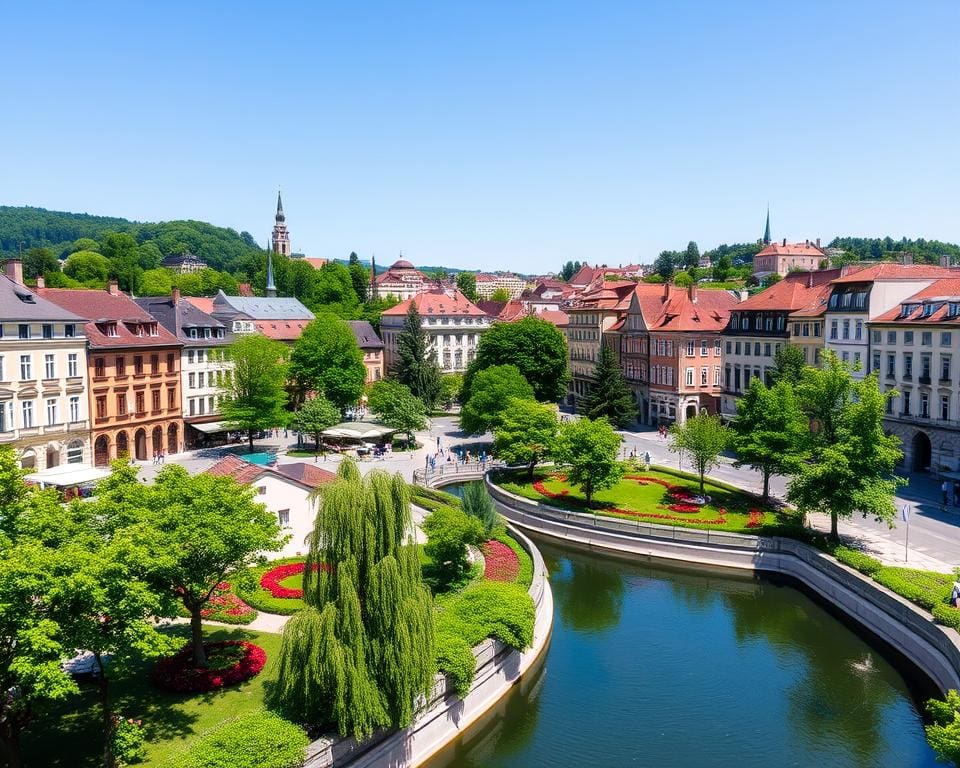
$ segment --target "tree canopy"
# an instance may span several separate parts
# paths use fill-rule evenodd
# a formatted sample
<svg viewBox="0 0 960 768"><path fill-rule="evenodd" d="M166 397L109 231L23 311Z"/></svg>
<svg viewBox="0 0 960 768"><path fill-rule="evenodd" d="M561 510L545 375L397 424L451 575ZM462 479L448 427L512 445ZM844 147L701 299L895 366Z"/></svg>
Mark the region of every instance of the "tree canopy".
<svg viewBox="0 0 960 768"><path fill-rule="evenodd" d="M534 390L515 365L498 365L481 370L474 378L469 399L462 406L460 417L460 428L470 434L480 434L489 430L495 430L500 426L502 417L513 399L533 399Z"/></svg>
<svg viewBox="0 0 960 768"><path fill-rule="evenodd" d="M333 315L324 313L318 315L308 325L294 346L290 361L290 375L302 392L313 391L322 392L327 399L343 410L356 404L361 399L366 378L366 369L362 353L351 328L346 322Z"/></svg>
<svg viewBox="0 0 960 768"><path fill-rule="evenodd" d="M287 401L286 384L289 352L285 345L257 334L251 334L237 339L227 349L227 354L233 365L232 371L221 386L222 397L221 412L224 422L231 428L247 432L249 450L253 452L253 433L283 424L287 417L284 408Z"/></svg>
<svg viewBox="0 0 960 768"><path fill-rule="evenodd" d="M496 429L494 447L496 456L509 464L516 465L522 464L528 466L528 476L532 478L536 465L553 454L558 436L559 424L556 407L528 399L514 399L508 402L501 416L499 425Z"/></svg>
<svg viewBox="0 0 960 768"><path fill-rule="evenodd" d="M481 335L475 359L470 363L464 378L463 399L469 398L474 377L483 369L499 365L514 365L532 386L536 399L545 402L558 402L566 393L569 379L566 340L562 332L546 320L535 317L526 317L516 322L495 324Z"/></svg>
<svg viewBox="0 0 960 768"><path fill-rule="evenodd" d="M305 401L296 411L291 424L292 428L302 433L313 437L315 444L315 450L319 451L322 438L322 432L338 423L341 418L341 410L321 394L317 393Z"/></svg>
<svg viewBox="0 0 960 768"><path fill-rule="evenodd" d="M593 419L605 416L615 427L624 428L636 419L638 411L634 395L627 383L616 355L608 344L602 342L599 358L586 395L577 411Z"/></svg>
<svg viewBox="0 0 960 768"><path fill-rule="evenodd" d="M776 351L774 368L770 371L773 384L783 380L792 385L799 384L802 379L803 372L807 364L802 347L792 344L784 344Z"/></svg>
<svg viewBox="0 0 960 768"><path fill-rule="evenodd" d="M371 386L368 398L368 407L385 426L404 431L412 440L414 431L427 428L426 411L422 401L413 395L408 387L398 382L389 380L380 380Z"/></svg>
<svg viewBox="0 0 960 768"><path fill-rule="evenodd" d="M478 296L476 290L476 277L474 273L470 272L459 272L456 277L456 284L459 289L469 301L478 301Z"/></svg>
<svg viewBox="0 0 960 768"><path fill-rule="evenodd" d="M623 477L623 465L617 458L622 440L605 418L595 420L580 418L561 425L555 453L556 461L567 468L568 481L582 489L589 505L596 490L613 487Z"/></svg>
<svg viewBox="0 0 960 768"><path fill-rule="evenodd" d="M429 338L422 324L422 320L415 303L411 299L402 330L397 339L397 359L394 365L393 373L398 381L408 387L412 393L422 401L427 409L432 409L439 395L441 386L440 373L435 357L429 350Z"/></svg>
<svg viewBox="0 0 960 768"><path fill-rule="evenodd" d="M685 454L691 459L699 477L700 492L704 493L704 477L718 462L720 454L728 447L731 437L730 430L722 424L718 416L705 414L701 414L688 419L682 424L674 424L670 430L670 450Z"/></svg>

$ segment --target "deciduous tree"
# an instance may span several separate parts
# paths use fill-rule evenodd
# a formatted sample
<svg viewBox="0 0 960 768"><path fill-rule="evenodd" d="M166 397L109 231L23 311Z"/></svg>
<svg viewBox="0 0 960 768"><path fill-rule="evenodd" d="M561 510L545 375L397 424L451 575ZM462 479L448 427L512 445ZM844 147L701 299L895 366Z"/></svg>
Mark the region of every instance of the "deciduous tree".
<svg viewBox="0 0 960 768"><path fill-rule="evenodd" d="M422 325L422 319L417 309L415 301L411 300L402 330L397 339L397 357L393 372L399 382L407 386L414 395L420 399L428 410L433 408L440 390L440 370L433 355L428 351L429 339Z"/></svg>
<svg viewBox="0 0 960 768"><path fill-rule="evenodd" d="M361 350L349 325L334 315L325 313L319 315L309 324L295 344L291 357L290 373L300 390L322 392L327 399L343 410L356 404L361 398L366 378L366 371Z"/></svg>
<svg viewBox="0 0 960 768"><path fill-rule="evenodd" d="M602 418L595 420L581 418L561 425L555 455L556 461L567 468L567 477L571 484L580 486L589 505L596 490L613 487L623 477L623 465L617 460L621 439L606 419Z"/></svg>
<svg viewBox="0 0 960 768"><path fill-rule="evenodd" d="M474 378L469 399L462 407L460 417L460 427L467 433L480 434L489 430L495 430L500 426L502 416L513 399L532 400L534 396L533 388L516 367L512 365L499 365L481 370Z"/></svg>
<svg viewBox="0 0 960 768"><path fill-rule="evenodd" d="M414 431L425 429L427 424L425 407L420 399L414 396L408 387L395 381L381 380L371 386L368 398L368 407L385 426L404 431L412 443Z"/></svg>
<svg viewBox="0 0 960 768"><path fill-rule="evenodd" d="M685 423L673 425L670 430L670 450L687 454L693 462L699 477L700 492L704 494L704 476L717 464L720 454L730 445L731 431L722 425L718 416L702 414L687 419Z"/></svg>
<svg viewBox="0 0 960 768"><path fill-rule="evenodd" d="M23 260L23 273L25 278L31 280L43 275L47 272L60 272L60 262L53 252L46 248L31 248L24 253Z"/></svg>
<svg viewBox="0 0 960 768"><path fill-rule="evenodd" d="M321 394L316 394L304 402L295 413L291 426L297 431L314 437L315 451L319 451L322 438L322 432L336 424L340 421L341 415L340 409Z"/></svg>
<svg viewBox="0 0 960 768"><path fill-rule="evenodd" d="M528 469L528 477L532 478L534 470L537 464L552 455L556 445L559 427L556 407L527 399L514 399L509 401L496 430L494 446L496 456L509 464L525 464Z"/></svg>
<svg viewBox="0 0 960 768"><path fill-rule="evenodd" d="M511 293L505 288L496 288L490 295L490 301L502 303L508 303L511 299Z"/></svg>
<svg viewBox="0 0 960 768"><path fill-rule="evenodd" d="M802 379L803 372L807 365L802 347L791 344L784 344L775 352L775 364L771 372L771 378L773 383L784 381L791 385L798 385Z"/></svg>
<svg viewBox="0 0 960 768"><path fill-rule="evenodd" d="M459 272L456 277L456 284L459 289L469 301L476 301L478 298L476 290L476 278L474 273L470 272Z"/></svg>
<svg viewBox="0 0 960 768"><path fill-rule="evenodd" d="M624 428L636 419L638 411L634 396L627 383L616 355L609 345L602 343L598 362L591 380L589 389L578 410L585 415L593 419L605 416L615 427Z"/></svg>
<svg viewBox="0 0 960 768"><path fill-rule="evenodd" d="M70 255L63 266L64 274L89 287L102 287L106 285L110 269L110 261L100 254L89 251L79 251Z"/></svg>
<svg viewBox="0 0 960 768"><path fill-rule="evenodd" d="M288 350L285 345L256 333L239 338L228 347L227 354L233 365L232 373L225 379L220 388L224 398L221 404L222 418L229 428L247 432L249 451L253 451L254 432L271 428L283 423L287 417L284 408L287 400L286 381Z"/></svg>

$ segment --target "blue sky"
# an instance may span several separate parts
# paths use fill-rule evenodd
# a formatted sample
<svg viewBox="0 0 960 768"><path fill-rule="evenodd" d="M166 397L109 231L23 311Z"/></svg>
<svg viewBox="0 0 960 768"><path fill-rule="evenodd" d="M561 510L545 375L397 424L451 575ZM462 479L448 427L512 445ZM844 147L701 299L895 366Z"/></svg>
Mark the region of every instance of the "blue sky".
<svg viewBox="0 0 960 768"><path fill-rule="evenodd" d="M774 237L795 240L838 235L915 236L960 241L960 45L960 2L374 3L8 3L1 12L0 203L157 220L195 218L251 232L262 243L270 232L277 186L282 188L294 248L313 256L344 257L352 250L388 263L402 253L417 263L533 272L556 269L567 259L620 263L652 260L661 249L757 239L769 200Z"/></svg>

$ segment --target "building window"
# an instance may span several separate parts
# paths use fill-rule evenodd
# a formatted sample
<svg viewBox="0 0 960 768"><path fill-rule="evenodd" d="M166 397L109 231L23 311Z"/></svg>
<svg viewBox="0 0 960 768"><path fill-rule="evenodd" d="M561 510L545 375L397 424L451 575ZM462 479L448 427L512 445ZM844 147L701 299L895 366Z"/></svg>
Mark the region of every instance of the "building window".
<svg viewBox="0 0 960 768"><path fill-rule="evenodd" d="M95 377L101 378L105 377L105 363L104 358L96 358L94 366L94 373Z"/></svg>
<svg viewBox="0 0 960 768"><path fill-rule="evenodd" d="M859 320L855 324L855 340L862 340L863 332L863 322Z"/></svg>
<svg viewBox="0 0 960 768"><path fill-rule="evenodd" d="M20 380L32 380L32 364L30 355L20 355Z"/></svg>
<svg viewBox="0 0 960 768"><path fill-rule="evenodd" d="M887 414L893 414L894 398L887 393L885 406Z"/></svg>
<svg viewBox="0 0 960 768"><path fill-rule="evenodd" d="M881 361L881 356L879 351L874 351L872 354L872 371L879 373Z"/></svg>
<svg viewBox="0 0 960 768"><path fill-rule="evenodd" d="M117 356L115 361L116 367L116 375L121 376L125 375L125 358L122 356Z"/></svg>
<svg viewBox="0 0 960 768"><path fill-rule="evenodd" d="M77 353L68 353L68 377L74 377L78 376L78 357Z"/></svg>
<svg viewBox="0 0 960 768"><path fill-rule="evenodd" d="M911 392L905 391L902 395L902 415L909 416L911 413Z"/></svg>
<svg viewBox="0 0 960 768"><path fill-rule="evenodd" d="M67 451L67 464L77 464L82 462L83 456L83 444L80 440L76 440L68 444Z"/></svg>
<svg viewBox="0 0 960 768"><path fill-rule="evenodd" d="M921 378L929 380L931 371L931 360L930 355L922 355L921 360Z"/></svg>
<svg viewBox="0 0 960 768"><path fill-rule="evenodd" d="M126 394L119 394L116 396L117 408L117 412L119 416L125 416L127 413L127 399Z"/></svg>
<svg viewBox="0 0 960 768"><path fill-rule="evenodd" d="M765 343L764 346L764 356L766 357L770 357L771 355L771 344L769 343Z"/></svg>
<svg viewBox="0 0 960 768"><path fill-rule="evenodd" d="M187 355L187 360L188 364L193 364L195 359L195 350L188 350ZM195 331L191 328L191 332Z"/></svg>
<svg viewBox="0 0 960 768"><path fill-rule="evenodd" d="M906 345L913 345L914 331L904 331L904 335L903 344Z"/></svg>
<svg viewBox="0 0 960 768"><path fill-rule="evenodd" d="M708 342L705 338L700 341L700 356L705 358L708 354Z"/></svg>
<svg viewBox="0 0 960 768"><path fill-rule="evenodd" d="M196 389L196 382L195 373L191 372L188 375L188 389Z"/></svg>
<svg viewBox="0 0 960 768"><path fill-rule="evenodd" d="M57 399L48 399L46 402L46 422L47 426L55 426L58 422L58 404Z"/></svg>
<svg viewBox="0 0 960 768"><path fill-rule="evenodd" d="M694 368L690 367L686 369L686 385L689 387L693 386L694 382Z"/></svg>
<svg viewBox="0 0 960 768"><path fill-rule="evenodd" d="M211 395L208 398L208 412L211 413L215 412L216 408L215 401L215 396Z"/></svg>
<svg viewBox="0 0 960 768"><path fill-rule="evenodd" d="M729 341L727 341L725 347L726 354L731 354L732 350L732 343Z"/></svg>
<svg viewBox="0 0 960 768"><path fill-rule="evenodd" d="M853 357L853 363L855 369L859 369L861 362L861 354L858 350L858 352L854 352Z"/></svg>
<svg viewBox="0 0 960 768"><path fill-rule="evenodd" d="M66 324L64 327L64 336L67 338L71 338L75 337L75 324Z"/></svg>
<svg viewBox="0 0 960 768"><path fill-rule="evenodd" d="M842 337L845 341L850 339L850 320L843 320L843 333Z"/></svg>
<svg viewBox="0 0 960 768"><path fill-rule="evenodd" d="M143 359L141 355L135 355L134 358L134 375L139 376L143 374Z"/></svg>
<svg viewBox="0 0 960 768"><path fill-rule="evenodd" d="M950 395L941 395L940 406L940 418L945 421L950 419Z"/></svg>
<svg viewBox="0 0 960 768"><path fill-rule="evenodd" d="M159 372L159 355L153 354L151 357L151 363L150 361L151 369L151 374L155 374Z"/></svg>
<svg viewBox="0 0 960 768"><path fill-rule="evenodd" d="M69 401L69 417L71 424L80 421L80 401L79 396L70 396Z"/></svg>
<svg viewBox="0 0 960 768"><path fill-rule="evenodd" d="M139 391L135 393L135 406L137 414L143 414L145 411L145 397L143 391Z"/></svg>
<svg viewBox="0 0 960 768"><path fill-rule="evenodd" d="M921 332L921 346L932 346L932 332L928 331Z"/></svg>
<svg viewBox="0 0 960 768"><path fill-rule="evenodd" d="M919 416L925 418L929 418L929 394L924 392L920 394L920 411Z"/></svg>
<svg viewBox="0 0 960 768"><path fill-rule="evenodd" d="M52 324L42 324L42 338L47 339L51 339L54 337Z"/></svg>
<svg viewBox="0 0 960 768"><path fill-rule="evenodd" d="M912 354L908 353L904 353L903 357L904 367L904 378L912 378Z"/></svg>
<svg viewBox="0 0 960 768"><path fill-rule="evenodd" d="M20 324L18 327L18 334L20 339L27 339L31 338L31 328L29 324Z"/></svg>
<svg viewBox="0 0 960 768"><path fill-rule="evenodd" d="M945 382L950 380L951 376L951 357L947 355L941 355L941 372L940 379Z"/></svg>
<svg viewBox="0 0 960 768"><path fill-rule="evenodd" d="M32 428L34 425L34 404L32 400L27 400L22 402L22 424L23 428Z"/></svg>
<svg viewBox="0 0 960 768"><path fill-rule="evenodd" d="M700 385L704 387L708 385L709 368L705 367L701 367Z"/></svg>
<svg viewBox="0 0 960 768"><path fill-rule="evenodd" d="M151 394L152 396L152 409L155 413L161 410L161 398L159 389L154 389Z"/></svg>
<svg viewBox="0 0 960 768"><path fill-rule="evenodd" d="M871 339L872 343L877 344L881 343L882 333L878 330L873 330L871 333Z"/></svg>
<svg viewBox="0 0 960 768"><path fill-rule="evenodd" d="M96 415L98 419L106 418L107 414L106 396L96 396Z"/></svg>
<svg viewBox="0 0 960 768"><path fill-rule="evenodd" d="M831 320L830 339L835 341L838 337L838 321L834 320L832 322Z"/></svg>
<svg viewBox="0 0 960 768"><path fill-rule="evenodd" d="M720 356L722 352L722 343L720 339L716 339L714 342L714 356Z"/></svg>
<svg viewBox="0 0 960 768"><path fill-rule="evenodd" d="M951 332L940 332L940 346L948 347L951 346L952 340L952 336Z"/></svg>
<svg viewBox="0 0 960 768"><path fill-rule="evenodd" d="M279 525L282 527L288 527L290 522L290 509L282 509L277 511Z"/></svg>
<svg viewBox="0 0 960 768"><path fill-rule="evenodd" d="M205 372L201 371L198 374L197 380L198 384L198 388L205 388Z"/></svg>
<svg viewBox="0 0 960 768"><path fill-rule="evenodd" d="M175 355L172 353L167 353L167 362L166 369L168 373L175 372Z"/></svg>
<svg viewBox="0 0 960 768"><path fill-rule="evenodd" d="M4 368L4 359L2 355L0 355L0 381L5 381Z"/></svg>
<svg viewBox="0 0 960 768"><path fill-rule="evenodd" d="M893 345L897 343L897 331L887 331L887 343Z"/></svg>
<svg viewBox="0 0 960 768"><path fill-rule="evenodd" d="M172 410L176 408L176 387L169 387L167 390L168 397L167 399L168 403L167 407Z"/></svg>
<svg viewBox="0 0 960 768"><path fill-rule="evenodd" d="M692 340L688 340L687 345L687 349L686 354L689 358L695 355L695 342Z"/></svg>
<svg viewBox="0 0 960 768"><path fill-rule="evenodd" d="M44 359L44 375L45 379L55 379L56 375L55 356L52 354L45 354Z"/></svg>

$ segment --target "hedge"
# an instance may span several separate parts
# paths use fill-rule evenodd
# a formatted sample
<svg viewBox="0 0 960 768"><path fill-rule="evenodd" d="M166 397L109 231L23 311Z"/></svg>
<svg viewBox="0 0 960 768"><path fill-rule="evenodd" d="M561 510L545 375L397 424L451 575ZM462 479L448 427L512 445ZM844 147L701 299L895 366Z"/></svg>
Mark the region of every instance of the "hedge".
<svg viewBox="0 0 960 768"><path fill-rule="evenodd" d="M533 576L533 561L530 555L520 544L520 543L506 532L501 531L494 534L493 538L503 543L511 548L516 554L519 560L520 565L518 574L515 582L527 588L532 584Z"/></svg>
<svg viewBox="0 0 960 768"><path fill-rule="evenodd" d="M834 549L832 553L839 561L867 575L872 576L882 569L883 565L880 561L862 552L845 547L839 546Z"/></svg>
<svg viewBox="0 0 960 768"><path fill-rule="evenodd" d="M177 759L169 764L169 768L295 768L304 762L309 741L306 732L301 728L268 711L261 711L244 715L221 725L197 740Z"/></svg>
<svg viewBox="0 0 960 768"><path fill-rule="evenodd" d="M291 615L303 609L304 603L302 599L290 598L276 598L267 590L260 587L260 578L268 571L278 566L293 563L301 563L306 560L302 556L275 560L265 564L248 569L241 579L235 577L234 588L237 594L247 603L257 609L266 613L285 615Z"/></svg>

